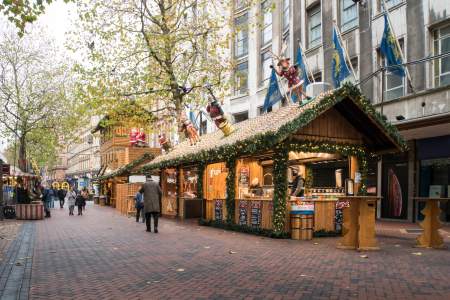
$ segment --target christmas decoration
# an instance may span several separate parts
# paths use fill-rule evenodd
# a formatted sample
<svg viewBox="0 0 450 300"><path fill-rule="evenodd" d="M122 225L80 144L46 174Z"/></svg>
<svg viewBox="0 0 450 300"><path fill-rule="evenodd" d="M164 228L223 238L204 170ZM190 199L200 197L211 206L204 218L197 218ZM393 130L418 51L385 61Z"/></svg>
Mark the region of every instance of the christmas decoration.
<svg viewBox="0 0 450 300"><path fill-rule="evenodd" d="M225 116L220 104L211 92L211 96L209 102L209 103L206 109L214 123L224 134L226 136L230 135L235 130L234 128L229 122Z"/></svg>
<svg viewBox="0 0 450 300"><path fill-rule="evenodd" d="M136 146L141 147L146 147L147 145L146 139L146 135L144 129L142 128L140 128L136 135Z"/></svg>
<svg viewBox="0 0 450 300"><path fill-rule="evenodd" d="M165 133L161 133L163 134L159 134L158 139L159 137L159 142L162 148L166 153L170 151L172 149L172 145L170 140L167 138L166 137Z"/></svg>
<svg viewBox="0 0 450 300"><path fill-rule="evenodd" d="M184 132L185 136L189 139L191 146L197 144L200 140L197 130L194 126L191 121L184 117L181 119L182 123L180 127L180 132Z"/></svg>
<svg viewBox="0 0 450 300"><path fill-rule="evenodd" d="M103 181L114 177L121 176L125 176L130 175L135 168L144 163L148 161L151 161L155 156L150 153L146 153L139 158L120 168L113 172L107 175L98 177L95 179L98 181Z"/></svg>
<svg viewBox="0 0 450 300"><path fill-rule="evenodd" d="M277 66L275 70L278 76L284 77L288 82L288 86L289 90L288 91L290 94L295 93L296 99L301 99L302 94L308 100L312 99L303 92L303 85L304 81L299 79L299 75L298 66L296 65L290 66L290 58L283 58L279 58L279 59Z"/></svg>
<svg viewBox="0 0 450 300"><path fill-rule="evenodd" d="M235 189L236 167L236 160L234 156L233 156L226 160L226 166L228 170L226 181L226 198L227 218L227 222L234 223L235 215Z"/></svg>

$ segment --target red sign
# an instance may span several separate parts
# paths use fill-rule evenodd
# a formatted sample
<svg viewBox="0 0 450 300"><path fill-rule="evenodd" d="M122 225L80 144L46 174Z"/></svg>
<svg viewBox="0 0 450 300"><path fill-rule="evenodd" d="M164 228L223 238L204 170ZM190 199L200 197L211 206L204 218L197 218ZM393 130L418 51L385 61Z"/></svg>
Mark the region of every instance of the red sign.
<svg viewBox="0 0 450 300"><path fill-rule="evenodd" d="M2 174L9 175L10 175L10 165L8 164L3 164L2 167Z"/></svg>

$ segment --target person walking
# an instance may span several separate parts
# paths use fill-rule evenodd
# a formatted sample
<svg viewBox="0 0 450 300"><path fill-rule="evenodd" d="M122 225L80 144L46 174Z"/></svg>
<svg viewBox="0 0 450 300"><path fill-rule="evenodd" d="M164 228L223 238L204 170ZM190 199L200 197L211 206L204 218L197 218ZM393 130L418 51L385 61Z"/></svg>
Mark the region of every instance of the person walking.
<svg viewBox="0 0 450 300"><path fill-rule="evenodd" d="M42 200L44 204L45 216L46 218L50 218L51 216L50 207L51 209L51 203L53 199L53 192L51 188L48 188L42 187L43 191L42 192Z"/></svg>
<svg viewBox="0 0 450 300"><path fill-rule="evenodd" d="M86 207L86 203L89 198L89 193L86 187L82 189L81 194L81 195L84 199L84 203L82 207L82 208L84 211Z"/></svg>
<svg viewBox="0 0 450 300"><path fill-rule="evenodd" d="M69 207L69 216L74 215L74 209L77 195L72 186L71 186L65 196L65 200L67 203Z"/></svg>
<svg viewBox="0 0 450 300"><path fill-rule="evenodd" d="M85 206L86 202L85 198L83 197L82 193L79 193L76 197L75 204L78 208L78 216L82 216L83 212L83 207Z"/></svg>
<svg viewBox="0 0 450 300"><path fill-rule="evenodd" d="M57 194L59 201L61 210L64 207L65 199L67 192L65 189L61 188L60 188L57 193Z"/></svg>
<svg viewBox="0 0 450 300"><path fill-rule="evenodd" d="M146 224L146 232L151 232L151 218L153 215L154 223L154 232L158 234L158 218L161 211L161 206L162 208L161 202L162 192L159 184L154 181L151 177L147 177L146 182L142 186L139 192L143 194L144 200L144 209Z"/></svg>
<svg viewBox="0 0 450 300"><path fill-rule="evenodd" d="M135 196L134 198L135 202L136 214L136 222L139 222L139 219L142 214L142 220L143 224L145 222L145 218L143 210L144 208L144 204L143 195L142 193L138 191Z"/></svg>

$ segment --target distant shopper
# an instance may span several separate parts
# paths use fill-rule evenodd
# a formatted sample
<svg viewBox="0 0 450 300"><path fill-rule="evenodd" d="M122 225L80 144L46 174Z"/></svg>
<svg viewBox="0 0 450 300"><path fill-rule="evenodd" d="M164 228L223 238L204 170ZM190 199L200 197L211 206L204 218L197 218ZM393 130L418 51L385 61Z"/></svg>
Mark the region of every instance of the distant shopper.
<svg viewBox="0 0 450 300"><path fill-rule="evenodd" d="M31 201L28 191L28 190L24 184L22 177L18 177L17 180L17 184L15 190L16 196L16 200L18 204L29 204Z"/></svg>
<svg viewBox="0 0 450 300"><path fill-rule="evenodd" d="M137 192L134 198L135 202L136 214L136 222L139 222L139 219L142 214L142 222L146 221L145 220L144 211L143 213L144 206L144 202L143 195L141 192Z"/></svg>
<svg viewBox="0 0 450 300"><path fill-rule="evenodd" d="M51 216L50 210L51 206L51 203L53 199L53 190L50 188L48 188L42 187L43 191L42 192L42 200L44 205L45 215L46 218L50 218Z"/></svg>
<svg viewBox="0 0 450 300"><path fill-rule="evenodd" d="M57 193L57 194L59 201L61 210L64 207L65 199L67 192L65 189L61 188L60 188Z"/></svg>
<svg viewBox="0 0 450 300"><path fill-rule="evenodd" d="M148 177L146 183L144 183L139 192L142 193L144 198L144 210L146 222L147 232L151 232L151 218L153 215L154 223L154 232L158 234L158 218L161 211L161 198L162 194L160 186L150 177Z"/></svg>
<svg viewBox="0 0 450 300"><path fill-rule="evenodd" d="M88 188L83 188L81 192L81 195L84 199L84 203L82 208L84 211L86 207L86 203L89 199L89 193L87 189Z"/></svg>
<svg viewBox="0 0 450 300"><path fill-rule="evenodd" d="M75 204L78 208L78 216L82 216L83 212L83 207L85 206L86 202L85 198L83 197L82 193L79 193L76 197Z"/></svg>
<svg viewBox="0 0 450 300"><path fill-rule="evenodd" d="M69 216L74 215L74 209L77 195L72 186L71 186L65 196L65 200L67 203L69 207Z"/></svg>

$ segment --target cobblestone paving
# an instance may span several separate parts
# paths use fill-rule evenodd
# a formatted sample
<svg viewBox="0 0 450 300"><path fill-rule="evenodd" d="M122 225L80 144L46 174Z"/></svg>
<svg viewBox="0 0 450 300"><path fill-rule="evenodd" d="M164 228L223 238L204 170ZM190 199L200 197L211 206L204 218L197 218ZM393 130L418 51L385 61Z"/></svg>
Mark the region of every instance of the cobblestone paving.
<svg viewBox="0 0 450 300"><path fill-rule="evenodd" d="M68 216L67 210L54 209L51 219L36 223L36 235L30 293L31 299L450 299L450 250L413 249L415 234L404 234L398 229L404 225L396 223L383 223L379 227L381 251L360 253L353 251L335 249L337 238L322 238L309 241L275 240L198 226L191 222L183 223L165 219L161 220L160 234L146 233L143 224L120 215L110 208L89 206L83 216ZM444 230L447 246L450 241L450 229ZM416 228L413 224L406 227Z"/></svg>

